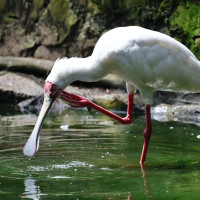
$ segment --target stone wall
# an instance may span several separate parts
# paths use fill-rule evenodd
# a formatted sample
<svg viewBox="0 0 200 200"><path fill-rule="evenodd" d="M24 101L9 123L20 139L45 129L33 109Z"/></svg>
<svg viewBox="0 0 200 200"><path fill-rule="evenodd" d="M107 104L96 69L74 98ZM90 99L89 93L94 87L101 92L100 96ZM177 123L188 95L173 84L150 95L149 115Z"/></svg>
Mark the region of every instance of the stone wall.
<svg viewBox="0 0 200 200"><path fill-rule="evenodd" d="M58 57L69 57L76 56L85 57L90 55L96 42L102 33L112 28L120 26L137 25L162 32L174 37L180 41L193 51L200 60L200 0L108 0L8 0L0 0L0 56L17 56L41 58L54 60Z"/></svg>

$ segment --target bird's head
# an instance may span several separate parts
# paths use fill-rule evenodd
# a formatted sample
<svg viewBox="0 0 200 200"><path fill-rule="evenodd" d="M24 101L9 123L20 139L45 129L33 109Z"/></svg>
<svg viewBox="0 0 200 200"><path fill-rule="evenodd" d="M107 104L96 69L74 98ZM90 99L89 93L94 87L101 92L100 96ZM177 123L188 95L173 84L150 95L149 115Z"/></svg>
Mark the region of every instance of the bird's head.
<svg viewBox="0 0 200 200"><path fill-rule="evenodd" d="M71 59L63 58L64 59L59 59L55 62L50 74L47 78L45 82L44 91L44 101L41 110L34 128L25 146L23 151L25 155L29 157L33 156L38 149L39 147L39 142L40 130L42 126L45 117L52 105L55 100L63 90L66 87L72 82L76 80L84 80L88 81L90 80L90 76L87 74L88 70L87 66L89 66L90 61L91 63L90 58L86 59L70 58ZM77 96L64 92L68 95L65 99L66 101L71 100L71 101L76 100L77 100ZM80 66L85 66L81 69ZM91 77L93 77L93 73L92 75Z"/></svg>
<svg viewBox="0 0 200 200"><path fill-rule="evenodd" d="M65 63L56 61L53 67L51 72L47 78L45 82L44 91L44 99L42 107L36 123L31 135L30 136L25 146L23 151L25 155L29 157L33 156L38 149L39 147L39 142L40 130L42 126L44 119L52 105L55 100L66 86L70 83L71 79L69 81L67 78L67 72L63 66L63 64Z"/></svg>
<svg viewBox="0 0 200 200"><path fill-rule="evenodd" d="M24 147L23 151L25 156L31 157L38 151L39 147L40 130L42 126L44 119L56 98L58 97L62 90L62 89L48 81L45 82L44 91L44 99L42 107L36 123L34 128L27 142Z"/></svg>
<svg viewBox="0 0 200 200"><path fill-rule="evenodd" d="M44 103L47 101L50 107L52 104L62 91L65 88L74 80L74 76L72 72L73 71L71 68L72 63L72 59L62 58L64 59L59 59L55 62L53 67L45 82L44 91Z"/></svg>
<svg viewBox="0 0 200 200"><path fill-rule="evenodd" d="M49 100L53 103L55 100L59 95L62 90L62 89L57 86L54 84L48 81L45 82L44 91L44 98L46 98L51 99Z"/></svg>

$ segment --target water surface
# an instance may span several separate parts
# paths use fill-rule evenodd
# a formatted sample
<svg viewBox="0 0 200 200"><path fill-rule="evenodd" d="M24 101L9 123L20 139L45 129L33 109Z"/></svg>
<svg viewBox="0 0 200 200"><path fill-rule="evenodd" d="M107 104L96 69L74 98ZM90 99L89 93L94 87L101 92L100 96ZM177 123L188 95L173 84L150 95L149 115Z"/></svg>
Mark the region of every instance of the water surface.
<svg viewBox="0 0 200 200"><path fill-rule="evenodd" d="M145 116L139 116L135 117L133 124L129 126L121 125L96 112L90 112L82 110L75 110L71 109L61 114L52 114L48 115L42 128L39 152L31 159L24 156L22 152L23 147L30 134L38 116L33 114L8 113L2 111L0 121L0 199L21 199L48 200L73 199L77 200L88 199L158 199L200 199L200 131L199 127L195 125L176 122L163 122L153 121L153 132L146 165L141 167L139 163L143 142L143 131L145 127Z"/></svg>

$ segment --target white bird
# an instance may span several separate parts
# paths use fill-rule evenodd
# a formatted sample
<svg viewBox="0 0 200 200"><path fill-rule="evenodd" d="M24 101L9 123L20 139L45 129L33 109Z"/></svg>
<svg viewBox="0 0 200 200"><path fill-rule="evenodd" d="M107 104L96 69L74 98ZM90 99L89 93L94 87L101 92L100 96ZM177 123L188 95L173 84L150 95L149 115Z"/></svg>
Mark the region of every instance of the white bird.
<svg viewBox="0 0 200 200"><path fill-rule="evenodd" d="M55 63L50 74L46 79L44 93L44 102L34 129L24 148L24 154L28 156L33 156L38 149L39 145L39 138L41 126L45 116L55 99L60 95L67 101L73 103L75 107L82 107L89 106L107 115L117 121L123 124L130 124L132 121L133 102L135 89L139 90L145 104L146 114L146 127L144 131L144 144L140 162L145 163L148 146L152 131L150 108L153 94L157 90L161 91L190 92L200 92L200 63L191 51L181 43L170 37L164 34L154 31L135 26L121 27L110 30L101 36L96 45L91 56L84 58L68 58L58 59ZM122 78L126 83L128 94L128 103L127 116L122 118L102 108L83 97L80 97L63 91L68 85L77 80L84 81L97 81L101 79L109 73L113 73Z"/></svg>

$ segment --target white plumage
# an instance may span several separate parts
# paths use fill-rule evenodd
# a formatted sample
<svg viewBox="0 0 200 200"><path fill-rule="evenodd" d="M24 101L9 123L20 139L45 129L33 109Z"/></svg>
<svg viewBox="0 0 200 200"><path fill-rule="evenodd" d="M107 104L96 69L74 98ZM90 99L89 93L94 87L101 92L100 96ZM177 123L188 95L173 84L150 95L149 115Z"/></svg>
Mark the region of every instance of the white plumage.
<svg viewBox="0 0 200 200"><path fill-rule="evenodd" d="M89 81L95 81L99 80L109 73L115 73L129 84L140 90L143 99L146 104L152 103L152 96L154 91L158 90L188 92L200 92L200 63L189 49L179 42L172 38L164 34L135 26L131 26L129 27L122 27L111 30L102 35L98 41L91 56L86 58L66 58L57 60L47 80L61 88L65 88L67 85L76 80Z"/></svg>
<svg viewBox="0 0 200 200"><path fill-rule="evenodd" d="M144 164L152 131L150 107L152 100L153 93L157 90L167 91L192 92L200 92L200 63L189 49L179 42L172 38L164 34L135 26L127 27L116 28L105 33L98 41L91 56L86 58L65 58L57 60L54 65L51 72L47 78L45 83L44 102L36 124L31 135L24 148L24 154L28 156L33 156L38 149L39 145L39 135L43 120L55 99L60 94L63 99L73 104L77 107L84 107L88 106L102 113L123 124L128 124L132 123L133 113L133 108L134 92L135 88L139 89L145 103L146 119L146 127L144 131L144 143L140 162ZM109 73L114 73L123 79L126 83L128 94L128 105L126 117L122 118L104 109L85 98L63 91L64 88L74 81L78 80L85 81L97 81L101 79Z"/></svg>

